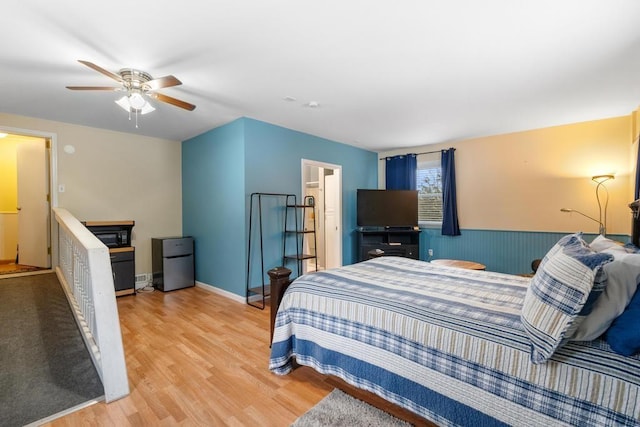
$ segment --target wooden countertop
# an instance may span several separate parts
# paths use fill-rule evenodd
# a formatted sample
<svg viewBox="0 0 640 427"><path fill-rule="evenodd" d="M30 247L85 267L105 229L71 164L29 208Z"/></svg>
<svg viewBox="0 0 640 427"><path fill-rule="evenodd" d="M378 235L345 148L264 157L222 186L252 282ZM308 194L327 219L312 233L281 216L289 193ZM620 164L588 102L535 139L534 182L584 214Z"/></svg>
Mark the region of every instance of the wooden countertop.
<svg viewBox="0 0 640 427"><path fill-rule="evenodd" d="M87 221L81 222L86 226L119 226L123 225L130 226L134 226L136 221L132 220L115 220L113 221Z"/></svg>
<svg viewBox="0 0 640 427"><path fill-rule="evenodd" d="M135 247L131 246L127 246L125 247L121 247L109 248L109 253L114 253L131 252L135 251Z"/></svg>

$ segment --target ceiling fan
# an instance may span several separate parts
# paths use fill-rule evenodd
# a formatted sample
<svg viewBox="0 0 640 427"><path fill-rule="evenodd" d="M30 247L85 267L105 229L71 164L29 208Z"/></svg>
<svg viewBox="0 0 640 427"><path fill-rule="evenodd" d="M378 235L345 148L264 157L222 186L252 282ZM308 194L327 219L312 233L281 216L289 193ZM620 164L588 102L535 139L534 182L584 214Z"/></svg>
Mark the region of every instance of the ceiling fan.
<svg viewBox="0 0 640 427"><path fill-rule="evenodd" d="M147 97L179 107L191 111L195 110L196 106L187 102L156 92L159 89L181 85L183 83L172 75L170 75L154 79L149 73L135 69L127 68L120 69L117 73L111 72L91 62L82 60L77 61L95 70L120 83L120 86L65 86L69 89L74 90L122 91L127 94L115 102L130 113L141 114L145 114L155 110L147 101Z"/></svg>

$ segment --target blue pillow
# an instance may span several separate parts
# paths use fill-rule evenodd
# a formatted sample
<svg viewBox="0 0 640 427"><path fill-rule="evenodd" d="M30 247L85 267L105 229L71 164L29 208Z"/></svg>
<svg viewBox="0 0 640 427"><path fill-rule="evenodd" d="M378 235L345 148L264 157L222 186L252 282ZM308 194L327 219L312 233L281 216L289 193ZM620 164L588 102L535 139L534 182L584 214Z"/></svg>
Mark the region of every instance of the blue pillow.
<svg viewBox="0 0 640 427"><path fill-rule="evenodd" d="M628 243L623 246L626 252L630 253L634 253L636 254L640 253L640 248L639 248L632 243Z"/></svg>
<svg viewBox="0 0 640 427"><path fill-rule="evenodd" d="M599 278L597 293L601 293L606 283L599 275L603 266L613 260L613 255L605 253L597 253L591 250L581 237L581 232L563 237L545 256L529 286L523 302L521 317L524 328L532 343L531 358L533 364L545 363L559 347L574 334L581 318L585 317L587 313L581 313L594 286L594 281Z"/></svg>
<svg viewBox="0 0 640 427"><path fill-rule="evenodd" d="M604 266L601 271L606 274L607 283L603 293L595 300L592 309L580 323L576 332L571 339L575 341L591 341L603 335L609 328L614 320L622 314L635 294L640 278L640 254L633 254L616 250L605 250L614 256L614 261ZM595 283L592 295L597 287Z"/></svg>
<svg viewBox="0 0 640 427"><path fill-rule="evenodd" d="M606 340L614 351L619 354L626 356L632 356L640 351L640 328L638 325L640 321L640 292L636 292L628 305L622 314L617 318L613 322L606 334Z"/></svg>

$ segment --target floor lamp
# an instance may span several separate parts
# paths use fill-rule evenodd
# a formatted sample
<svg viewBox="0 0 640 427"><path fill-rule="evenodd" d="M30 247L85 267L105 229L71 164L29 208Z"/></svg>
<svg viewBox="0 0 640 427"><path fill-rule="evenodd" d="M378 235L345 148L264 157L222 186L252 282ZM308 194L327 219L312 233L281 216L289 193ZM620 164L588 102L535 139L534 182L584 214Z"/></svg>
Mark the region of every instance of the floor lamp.
<svg viewBox="0 0 640 427"><path fill-rule="evenodd" d="M604 183L610 179L614 179L614 175L610 174L593 176L592 180L597 183L596 190L596 197L599 209L599 219L596 219L581 212L573 209L565 208L560 208L561 212L575 212L598 223L599 225L599 234L606 235L607 212L609 196L608 191ZM605 197L604 200L604 210L603 208L600 193L603 188Z"/></svg>
<svg viewBox="0 0 640 427"><path fill-rule="evenodd" d="M607 210L609 198L608 190L604 184L604 182L615 178L613 174L605 174L607 175L602 175L592 176L592 181L597 182L596 191L596 196L599 208L600 220L602 225L602 230L600 234L604 235L606 234L607 214ZM600 198L599 192L601 188L604 190L606 196L605 200L604 209L604 222L603 219L603 211Z"/></svg>

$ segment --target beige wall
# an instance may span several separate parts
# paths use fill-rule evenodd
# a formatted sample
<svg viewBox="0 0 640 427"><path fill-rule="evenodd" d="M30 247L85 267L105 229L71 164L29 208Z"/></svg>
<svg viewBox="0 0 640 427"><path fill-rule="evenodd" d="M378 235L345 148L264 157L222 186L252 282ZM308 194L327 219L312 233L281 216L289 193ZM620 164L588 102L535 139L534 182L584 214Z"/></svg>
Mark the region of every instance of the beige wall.
<svg viewBox="0 0 640 427"><path fill-rule="evenodd" d="M16 140L8 138L0 138L0 212L15 212L17 205L17 173L16 169L17 159L16 151L18 142Z"/></svg>
<svg viewBox="0 0 640 427"><path fill-rule="evenodd" d="M456 148L456 174L460 228L475 229L566 232L571 231L598 232L598 224L575 213L569 214L559 212L562 207L576 209L597 219L598 209L595 194L596 184L590 179L593 175L615 173L615 179L606 183L610 193L607 232L613 234L630 234L630 211L627 205L633 200L632 160L631 115L627 116L447 143L381 153L380 157L403 153L429 151L452 147ZM384 162L380 162L379 179L380 188L384 188Z"/></svg>
<svg viewBox="0 0 640 427"><path fill-rule="evenodd" d="M17 230L18 224L17 217L17 213L0 212L0 262L14 262L17 254Z"/></svg>
<svg viewBox="0 0 640 427"><path fill-rule="evenodd" d="M57 206L65 208L80 220L108 220L131 219L136 221L133 234L133 244L136 248L136 273L151 273L151 237L182 234L181 142L116 132L93 128L0 113L0 129L32 131L55 134L56 162L53 173L58 175L54 185L65 185L65 193L57 193ZM64 150L65 145L73 147L75 151L72 155Z"/></svg>
<svg viewBox="0 0 640 427"><path fill-rule="evenodd" d="M15 260L17 251L17 168L17 154L16 156L18 142L9 138L1 138L0 141L0 261L11 261Z"/></svg>

